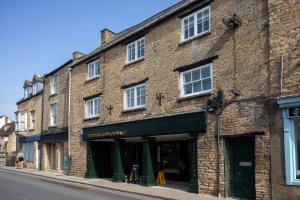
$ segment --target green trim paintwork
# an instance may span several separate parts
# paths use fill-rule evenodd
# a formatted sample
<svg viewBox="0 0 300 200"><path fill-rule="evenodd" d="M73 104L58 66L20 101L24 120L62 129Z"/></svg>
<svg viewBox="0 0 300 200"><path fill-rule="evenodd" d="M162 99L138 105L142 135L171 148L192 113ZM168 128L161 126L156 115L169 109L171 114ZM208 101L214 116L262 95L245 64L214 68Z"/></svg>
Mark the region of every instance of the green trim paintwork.
<svg viewBox="0 0 300 200"><path fill-rule="evenodd" d="M97 174L94 165L95 167L94 160L92 154L93 154L91 146L91 143L89 142L87 142L87 170L86 177L89 178L97 178Z"/></svg>
<svg viewBox="0 0 300 200"><path fill-rule="evenodd" d="M175 134L186 133L195 133L206 132L207 124L206 112L202 111L200 112L190 113L163 117L147 119L119 123L102 125L93 127L83 128L83 139L86 140L104 139L117 138L140 137L159 135Z"/></svg>
<svg viewBox="0 0 300 200"><path fill-rule="evenodd" d="M254 139L255 138L251 137L240 138L235 138L231 140L232 154L232 161L230 166L232 170L231 179L232 192L234 196L253 199L255 196L255 160ZM249 166L244 166L240 163L244 163L243 162L252 164Z"/></svg>
<svg viewBox="0 0 300 200"><path fill-rule="evenodd" d="M114 159L115 157L114 168L114 173L112 179L115 182L120 182L124 181L124 172L122 159L120 149L120 140L118 139L116 139L114 144L115 148L115 154Z"/></svg>
<svg viewBox="0 0 300 200"><path fill-rule="evenodd" d="M199 189L198 174L198 161L197 156L198 158L197 145L197 135L193 134L190 134L191 138L190 140L191 152L191 179L189 185L188 191L192 193L199 193Z"/></svg>
<svg viewBox="0 0 300 200"><path fill-rule="evenodd" d="M153 148L153 145L149 144L151 143L151 138L145 137L143 143L143 174L141 182L143 186L152 186L156 185L156 181L155 181L152 158L151 152L153 152L151 148Z"/></svg>

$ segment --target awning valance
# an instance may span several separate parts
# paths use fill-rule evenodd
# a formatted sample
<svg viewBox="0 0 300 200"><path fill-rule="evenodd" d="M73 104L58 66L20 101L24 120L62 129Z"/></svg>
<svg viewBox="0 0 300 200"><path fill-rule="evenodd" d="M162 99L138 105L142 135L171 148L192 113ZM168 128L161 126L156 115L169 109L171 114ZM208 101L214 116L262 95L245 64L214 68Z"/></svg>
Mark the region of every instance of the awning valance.
<svg viewBox="0 0 300 200"><path fill-rule="evenodd" d="M153 118L149 118L140 120L124 122L117 123L105 124L97 126L83 128L83 139L86 140L104 139L115 138L141 137L160 135L176 134L185 133L198 133L205 132L207 126L206 111L200 111L198 112L188 113L165 116Z"/></svg>

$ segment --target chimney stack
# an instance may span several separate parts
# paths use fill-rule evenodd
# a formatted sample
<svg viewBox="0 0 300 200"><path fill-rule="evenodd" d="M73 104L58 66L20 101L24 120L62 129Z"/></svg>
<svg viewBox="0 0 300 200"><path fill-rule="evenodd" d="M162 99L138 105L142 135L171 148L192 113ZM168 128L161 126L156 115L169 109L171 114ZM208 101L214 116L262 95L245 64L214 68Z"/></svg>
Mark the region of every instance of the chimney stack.
<svg viewBox="0 0 300 200"><path fill-rule="evenodd" d="M73 53L73 60L76 60L81 58L85 56L86 55L80 52L76 51L74 52Z"/></svg>
<svg viewBox="0 0 300 200"><path fill-rule="evenodd" d="M101 32L101 45L102 45L112 40L113 38L116 34L113 32L105 28L105 30L104 28Z"/></svg>

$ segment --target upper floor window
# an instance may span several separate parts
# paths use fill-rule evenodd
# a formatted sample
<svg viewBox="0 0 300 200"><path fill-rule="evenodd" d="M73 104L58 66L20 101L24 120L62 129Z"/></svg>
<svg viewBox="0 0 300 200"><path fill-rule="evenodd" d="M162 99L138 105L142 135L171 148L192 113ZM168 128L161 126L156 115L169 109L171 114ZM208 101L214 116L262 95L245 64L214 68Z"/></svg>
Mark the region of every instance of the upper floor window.
<svg viewBox="0 0 300 200"><path fill-rule="evenodd" d="M181 97L185 97L204 93L211 92L212 90L212 79L213 81L212 72L212 64L208 64L193 69L182 72L181 71L180 78L180 89Z"/></svg>
<svg viewBox="0 0 300 200"><path fill-rule="evenodd" d="M35 127L35 111L31 111L30 114L30 129L34 129Z"/></svg>
<svg viewBox="0 0 300 200"><path fill-rule="evenodd" d="M55 126L57 123L57 104L51 104L50 107L50 126Z"/></svg>
<svg viewBox="0 0 300 200"><path fill-rule="evenodd" d="M51 79L50 83L51 87L50 85L51 89L51 94L56 94L57 93L58 79L58 75L56 74L52 76Z"/></svg>
<svg viewBox="0 0 300 200"><path fill-rule="evenodd" d="M32 90L33 95L37 93L41 90L43 89L43 83L39 82L37 82L33 84L33 92Z"/></svg>
<svg viewBox="0 0 300 200"><path fill-rule="evenodd" d="M124 94L125 106L125 110L133 109L138 108L145 107L146 102L145 87L147 85L143 84L140 84L142 85L139 85L125 89Z"/></svg>
<svg viewBox="0 0 300 200"><path fill-rule="evenodd" d="M17 123L16 130L19 131L26 131L27 129L27 112L18 112L16 115L16 119Z"/></svg>
<svg viewBox="0 0 300 200"><path fill-rule="evenodd" d="M96 98L89 99L85 101L85 118L89 118L98 117L100 114L100 97L96 97Z"/></svg>
<svg viewBox="0 0 300 200"><path fill-rule="evenodd" d="M88 79L92 79L99 76L100 72L100 60L98 59L92 62L88 63Z"/></svg>
<svg viewBox="0 0 300 200"><path fill-rule="evenodd" d="M127 51L126 49L127 59L127 63L137 60L144 57L145 47L145 39L144 37L142 38L137 40L127 45Z"/></svg>
<svg viewBox="0 0 300 200"><path fill-rule="evenodd" d="M24 93L25 98L27 98L31 96L32 96L32 87L26 87L24 90L25 95Z"/></svg>
<svg viewBox="0 0 300 200"><path fill-rule="evenodd" d="M211 21L210 16L210 6L208 6L200 10L185 17L181 20L182 37L182 41L189 39L202 34L206 33L210 31L210 25Z"/></svg>

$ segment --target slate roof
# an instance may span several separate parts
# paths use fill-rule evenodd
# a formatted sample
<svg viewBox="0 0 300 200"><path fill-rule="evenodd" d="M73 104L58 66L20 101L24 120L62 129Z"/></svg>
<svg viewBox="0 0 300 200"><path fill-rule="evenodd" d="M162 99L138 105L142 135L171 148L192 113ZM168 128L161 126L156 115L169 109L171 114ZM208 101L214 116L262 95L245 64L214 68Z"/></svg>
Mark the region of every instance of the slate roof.
<svg viewBox="0 0 300 200"><path fill-rule="evenodd" d="M142 32L152 27L163 20L164 20L172 15L173 15L185 8L192 5L197 2L203 1L205 0L183 0L166 9L156 14L142 22L127 29L123 31L118 33L114 36L112 40L97 48L86 56L71 65L73 67L78 64L88 59L117 44L134 35Z"/></svg>
<svg viewBox="0 0 300 200"><path fill-rule="evenodd" d="M0 136L8 136L15 132L15 122L11 122L3 126L0 130Z"/></svg>

